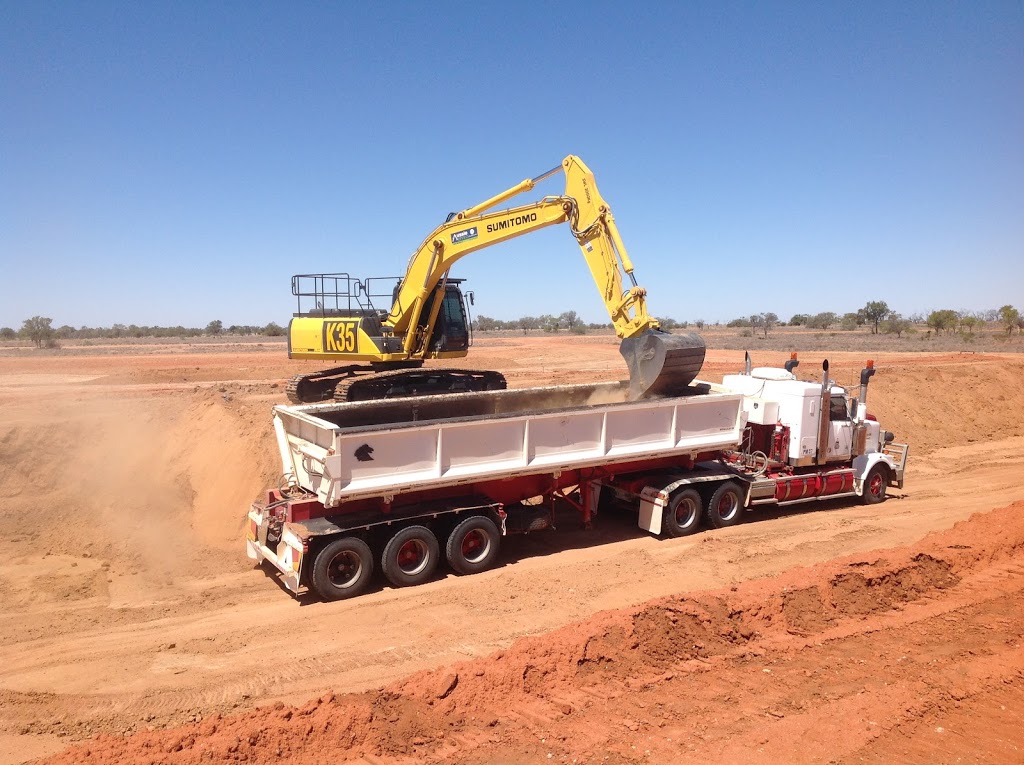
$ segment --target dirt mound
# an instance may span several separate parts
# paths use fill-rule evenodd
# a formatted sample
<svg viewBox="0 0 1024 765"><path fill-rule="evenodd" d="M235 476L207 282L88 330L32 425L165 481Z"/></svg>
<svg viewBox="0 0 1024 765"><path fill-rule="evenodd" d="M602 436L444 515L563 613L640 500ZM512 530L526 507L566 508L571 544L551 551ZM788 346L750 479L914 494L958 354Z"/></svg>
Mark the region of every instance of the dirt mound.
<svg viewBox="0 0 1024 765"><path fill-rule="evenodd" d="M238 560L238 541L248 503L277 478L278 460L266 419L269 407L238 404L227 389L202 391L188 396L130 396L115 400L90 398L47 401L45 418L39 416L28 402L24 417L13 416L0 424L0 536L15 544L13 551L26 575L23 589L18 574L4 582L5 589L17 589L16 600L79 599L106 595L109 577L141 575L152 582L165 582L187 572L193 575L211 570L196 553L206 548L232 551Z"/></svg>
<svg viewBox="0 0 1024 765"><path fill-rule="evenodd" d="M913 546L848 558L715 592L659 600L635 609L605 613L547 635L519 640L505 652L439 670L423 672L376 692L338 697L327 695L297 708L279 704L249 714L121 739L104 735L46 762L74 763L327 762L345 761L520 762L548 759L570 762L630 762L647 757L664 762L689 753L714 762L732 762L745 751L762 753L766 762L853 761L876 759L902 748L908 760L925 761L946 717L962 717L966 706L1013 702L1016 710L943 739L944 754L970 752L982 737L998 734L1000 746L989 747L992 762L1011 762L1011 747L1024 745L1018 704L1024 697L1024 661L1019 650L1024 631L1024 524L1019 523L1024 502L971 519Z"/></svg>

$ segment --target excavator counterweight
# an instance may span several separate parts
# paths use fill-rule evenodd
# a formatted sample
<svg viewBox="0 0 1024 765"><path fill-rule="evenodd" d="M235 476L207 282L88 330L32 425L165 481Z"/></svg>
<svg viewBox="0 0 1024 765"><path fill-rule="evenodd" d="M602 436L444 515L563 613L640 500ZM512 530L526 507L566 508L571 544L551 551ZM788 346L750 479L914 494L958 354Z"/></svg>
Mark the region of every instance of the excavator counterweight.
<svg viewBox="0 0 1024 765"><path fill-rule="evenodd" d="M633 401L648 396L679 395L695 378L702 366L706 349L704 341L699 335L691 333L676 335L659 330L647 330L639 335L621 340L620 351L630 372L629 397Z"/></svg>

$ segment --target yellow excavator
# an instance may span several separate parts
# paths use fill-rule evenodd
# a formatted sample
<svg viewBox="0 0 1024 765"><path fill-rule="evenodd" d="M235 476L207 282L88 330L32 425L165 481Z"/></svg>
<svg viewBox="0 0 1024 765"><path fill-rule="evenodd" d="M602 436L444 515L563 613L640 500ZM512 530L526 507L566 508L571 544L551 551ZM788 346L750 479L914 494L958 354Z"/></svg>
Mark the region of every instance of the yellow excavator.
<svg viewBox="0 0 1024 765"><path fill-rule="evenodd" d="M505 388L505 379L499 372L423 367L426 359L458 359L468 355L470 332L461 281L448 275L455 262L475 251L555 224L568 223L593 277L621 343L620 350L630 371L630 399L683 392L704 364L705 344L697 334L667 334L647 312L645 289L637 285L630 260L609 207L597 189L593 174L580 158L570 155L558 166L459 213L453 213L423 241L411 257L403 277L358 280L344 273L294 275L291 289L299 302L289 326L289 358L341 361L343 365L291 378L286 390L293 404L330 400L347 401ZM502 211L491 210L561 170L565 176L565 193ZM629 287L623 288L623 273L629 280ZM394 285L389 292L380 282Z"/></svg>

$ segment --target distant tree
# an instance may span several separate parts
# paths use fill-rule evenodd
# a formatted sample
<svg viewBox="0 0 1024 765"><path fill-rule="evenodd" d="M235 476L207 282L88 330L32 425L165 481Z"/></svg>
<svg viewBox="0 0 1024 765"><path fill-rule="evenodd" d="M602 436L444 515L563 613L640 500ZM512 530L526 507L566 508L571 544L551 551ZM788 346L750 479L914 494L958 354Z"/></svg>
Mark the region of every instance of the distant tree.
<svg viewBox="0 0 1024 765"><path fill-rule="evenodd" d="M740 318L734 319L728 322L726 326L729 328L746 327L750 327L751 323L749 317L742 317Z"/></svg>
<svg viewBox="0 0 1024 765"><path fill-rule="evenodd" d="M890 309L885 301L869 301L862 310L865 323L870 323L872 326L872 334L878 334L880 322L886 318L890 313Z"/></svg>
<svg viewBox="0 0 1024 765"><path fill-rule="evenodd" d="M925 323L925 316L919 312L908 315L907 319L914 324L918 324Z"/></svg>
<svg viewBox="0 0 1024 765"><path fill-rule="evenodd" d="M966 313L962 313L959 319L959 323L961 332L965 330L970 334L972 334L975 327L980 326L983 322L979 317L973 314Z"/></svg>
<svg viewBox="0 0 1024 765"><path fill-rule="evenodd" d="M827 330L836 322L838 318L836 314L832 312L825 312L812 315L807 322L808 327L813 328Z"/></svg>
<svg viewBox="0 0 1024 765"><path fill-rule="evenodd" d="M546 332L557 332L559 328L559 319L549 314L545 314L537 318L541 329Z"/></svg>
<svg viewBox="0 0 1024 765"><path fill-rule="evenodd" d="M1008 335L1011 334L1014 328L1018 327L1021 317L1020 311L1008 304L1001 307L998 312L999 319L1006 329Z"/></svg>
<svg viewBox="0 0 1024 765"><path fill-rule="evenodd" d="M703 330L705 326L705 321L703 318L699 318L694 321L695 326L700 330Z"/></svg>
<svg viewBox="0 0 1024 765"><path fill-rule="evenodd" d="M795 326L807 325L811 317L805 314L794 314L791 318L788 325Z"/></svg>
<svg viewBox="0 0 1024 765"><path fill-rule="evenodd" d="M881 330L886 334L896 334L898 338L900 337L911 328L912 324L908 319L904 318L898 313L894 312L890 312L888 318L883 321L881 325Z"/></svg>
<svg viewBox="0 0 1024 765"><path fill-rule="evenodd" d="M679 327L679 322L670 317L656 317L661 329L667 332L669 332Z"/></svg>
<svg viewBox="0 0 1024 765"><path fill-rule="evenodd" d="M849 312L840 317L840 328L845 331L851 331L855 330L863 323L861 315L857 312Z"/></svg>
<svg viewBox="0 0 1024 765"><path fill-rule="evenodd" d="M933 311L927 316L927 325L935 330L936 334L940 334L944 331L954 329L959 321L959 317L956 311L946 309Z"/></svg>
<svg viewBox="0 0 1024 765"><path fill-rule="evenodd" d="M492 331L498 328L498 321L490 317L481 314L477 316L474 322L474 329L478 331Z"/></svg>
<svg viewBox="0 0 1024 765"><path fill-rule="evenodd" d="M762 315L762 329L766 340L768 335L768 334L778 323L779 319L778 315L772 312L767 312Z"/></svg>
<svg viewBox="0 0 1024 765"><path fill-rule="evenodd" d="M558 318L559 326L563 326L573 332L582 322L577 313L573 309L562 313Z"/></svg>
<svg viewBox="0 0 1024 765"><path fill-rule="evenodd" d="M262 334L266 336L275 337L283 336L287 333L284 328L274 322L271 322L262 328Z"/></svg>
<svg viewBox="0 0 1024 765"><path fill-rule="evenodd" d="M523 316L518 319L517 322L518 327L523 330L524 334L532 330L537 330L540 326L540 322L538 318L533 316Z"/></svg>
<svg viewBox="0 0 1024 765"><path fill-rule="evenodd" d="M998 309L986 309L978 312L979 317L988 322L998 321L1000 317Z"/></svg>
<svg viewBox="0 0 1024 765"><path fill-rule="evenodd" d="M54 331L52 327L52 319L36 315L29 319L24 320L20 333L24 337L31 341L39 348L52 345L54 341Z"/></svg>
<svg viewBox="0 0 1024 765"><path fill-rule="evenodd" d="M223 324L221 320L213 320L206 326L205 332L207 335L216 336L223 334Z"/></svg>
<svg viewBox="0 0 1024 765"><path fill-rule="evenodd" d="M13 340L17 338L17 332L13 328L7 327L2 327L0 330L0 340Z"/></svg>

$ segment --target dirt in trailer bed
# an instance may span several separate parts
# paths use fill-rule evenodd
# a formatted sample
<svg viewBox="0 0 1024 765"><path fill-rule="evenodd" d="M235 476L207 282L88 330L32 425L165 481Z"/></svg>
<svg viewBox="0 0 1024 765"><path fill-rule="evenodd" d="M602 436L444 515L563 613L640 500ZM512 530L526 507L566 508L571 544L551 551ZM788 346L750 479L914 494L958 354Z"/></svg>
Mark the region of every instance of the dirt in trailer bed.
<svg viewBox="0 0 1024 765"><path fill-rule="evenodd" d="M595 531L578 530L568 515L558 531L508 540L496 569L476 576L441 575L425 586L398 590L381 583L356 600L331 604L292 598L243 557L243 516L251 499L278 479L268 408L283 401L283 380L299 366L282 359L280 347L193 350L184 345L175 352L0 356L0 618L0 765L50 757L52 762L335 761L566 762L676 761L691 754L710 762L1021 762L1021 702L1024 473L1023 359L1014 355L877 353L868 409L912 449L906 489L871 508L842 500L782 513L757 511L741 527L661 541L639 531L630 517L602 516ZM492 338L476 345L470 366L503 370L512 386L617 379L625 372L614 338ZM742 352L709 351L702 378L716 380L742 366ZM855 386L863 356L831 353L833 378ZM803 356L800 377L815 379L820 359ZM755 358L755 365L781 365L788 353Z"/></svg>

